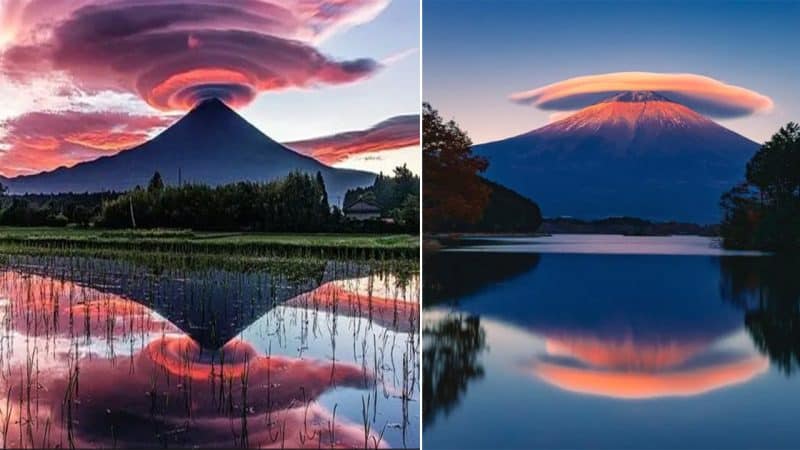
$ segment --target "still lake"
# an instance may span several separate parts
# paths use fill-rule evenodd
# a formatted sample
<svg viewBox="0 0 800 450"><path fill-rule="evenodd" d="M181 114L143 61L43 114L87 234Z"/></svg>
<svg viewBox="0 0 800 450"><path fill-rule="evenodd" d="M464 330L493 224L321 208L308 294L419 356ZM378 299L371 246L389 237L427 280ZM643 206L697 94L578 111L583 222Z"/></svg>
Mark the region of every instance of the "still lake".
<svg viewBox="0 0 800 450"><path fill-rule="evenodd" d="M350 260L314 261L276 260L273 265L246 269L219 265L177 268L157 260L147 262L73 257L4 256L0 262L0 439L4 448L231 447L323 448L342 447L419 447L419 337L419 277L415 261L398 268Z"/></svg>
<svg viewBox="0 0 800 450"><path fill-rule="evenodd" d="M476 238L426 257L423 266L423 442L426 449L453 448L800 448L800 277L797 263L767 255L723 251L713 239L700 237L633 237L594 235L557 235L538 238Z"/></svg>

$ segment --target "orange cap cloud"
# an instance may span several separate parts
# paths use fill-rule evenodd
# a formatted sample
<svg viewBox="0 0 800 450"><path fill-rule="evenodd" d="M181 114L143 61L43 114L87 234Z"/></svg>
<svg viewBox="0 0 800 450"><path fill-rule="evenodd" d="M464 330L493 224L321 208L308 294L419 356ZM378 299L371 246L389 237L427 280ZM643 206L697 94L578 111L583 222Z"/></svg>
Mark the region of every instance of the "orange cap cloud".
<svg viewBox="0 0 800 450"><path fill-rule="evenodd" d="M769 97L744 87L728 84L708 76L686 73L618 72L575 77L530 90L511 94L510 99L515 102L528 105L532 105L545 110L573 110L583 108L614 94L626 91L648 91L655 92L706 115L714 117L737 117L770 111L773 107L773 101Z"/></svg>

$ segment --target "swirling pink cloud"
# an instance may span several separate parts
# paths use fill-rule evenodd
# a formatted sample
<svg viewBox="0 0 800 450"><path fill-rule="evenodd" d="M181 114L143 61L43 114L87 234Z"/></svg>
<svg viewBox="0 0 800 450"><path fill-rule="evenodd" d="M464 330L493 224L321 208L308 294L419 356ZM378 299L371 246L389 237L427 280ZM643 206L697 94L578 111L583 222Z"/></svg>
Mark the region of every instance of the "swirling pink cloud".
<svg viewBox="0 0 800 450"><path fill-rule="evenodd" d="M0 41L0 71L14 81L25 81L56 72L66 74L83 92L117 91L135 93L154 108L165 111L189 109L204 99L217 97L234 106L246 105L261 92L351 83L369 77L381 68L381 64L372 58L338 60L321 53L314 45L339 30L371 19L387 5L388 0L145 0L134 2L115 0L81 0L68 2L61 0L10 0L0 21L7 30Z"/></svg>
<svg viewBox="0 0 800 450"><path fill-rule="evenodd" d="M565 111L575 110L588 106L617 93L625 91L653 91L709 117L726 118L741 117L770 111L773 107L772 99L755 91L739 86L728 84L711 77L687 73L617 72L603 74L575 77L530 90L511 94L510 99L517 103L534 106L544 110Z"/></svg>

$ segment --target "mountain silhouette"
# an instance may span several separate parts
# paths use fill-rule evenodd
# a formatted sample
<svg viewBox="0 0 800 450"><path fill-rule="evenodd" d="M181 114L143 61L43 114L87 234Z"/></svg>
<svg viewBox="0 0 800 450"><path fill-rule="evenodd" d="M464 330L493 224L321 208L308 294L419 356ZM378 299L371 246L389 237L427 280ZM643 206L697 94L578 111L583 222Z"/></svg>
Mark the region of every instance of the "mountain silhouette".
<svg viewBox="0 0 800 450"><path fill-rule="evenodd" d="M758 144L661 95L647 91L632 91L617 94L539 129L503 140L475 146L475 153L487 158L490 164L486 176L538 202L547 217L570 216L589 219L613 216L633 216L655 220L674 220L702 223L717 223L720 219L719 196L743 178L746 163L758 148Z"/></svg>
<svg viewBox="0 0 800 450"><path fill-rule="evenodd" d="M139 185L145 187L155 171L159 171L166 184L178 184L179 172L182 181L217 185L241 181L268 181L282 177L295 170L315 174L318 170L322 173L331 202L340 203L347 189L373 184L375 173L329 167L312 158L299 154L268 137L219 100L211 99L201 103L174 124L153 139L129 150L70 167L64 167L34 175L22 176L5 180L11 193L38 193L124 191Z"/></svg>

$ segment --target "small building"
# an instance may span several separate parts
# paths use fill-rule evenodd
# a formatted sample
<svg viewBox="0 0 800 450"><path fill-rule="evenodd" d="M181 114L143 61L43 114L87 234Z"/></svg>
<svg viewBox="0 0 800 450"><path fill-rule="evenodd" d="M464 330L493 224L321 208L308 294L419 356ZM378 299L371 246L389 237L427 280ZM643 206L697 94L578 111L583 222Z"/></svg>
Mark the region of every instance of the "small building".
<svg viewBox="0 0 800 450"><path fill-rule="evenodd" d="M354 220L360 220L379 219L381 215L380 208L375 204L367 200L360 199L347 206L343 210L344 215L348 218Z"/></svg>

